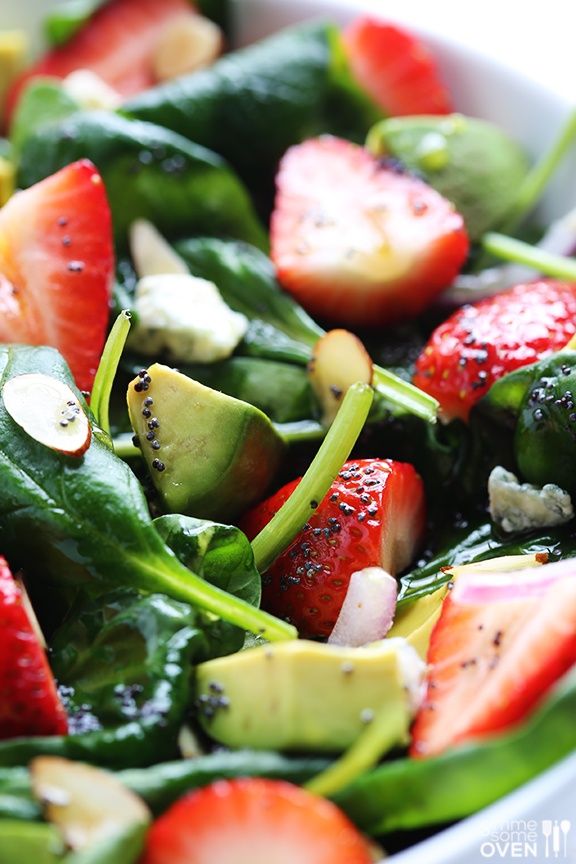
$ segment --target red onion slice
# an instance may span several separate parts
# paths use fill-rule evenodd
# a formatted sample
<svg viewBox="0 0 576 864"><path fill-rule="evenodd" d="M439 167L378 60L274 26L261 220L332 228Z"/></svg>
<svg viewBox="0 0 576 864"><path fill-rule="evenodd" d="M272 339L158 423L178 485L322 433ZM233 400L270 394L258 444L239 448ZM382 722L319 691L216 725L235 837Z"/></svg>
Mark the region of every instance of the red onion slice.
<svg viewBox="0 0 576 864"><path fill-rule="evenodd" d="M519 600L531 597L544 596L559 580L570 579L576 589L576 559L568 559L539 567L516 571L512 573L505 571L461 574L452 588L452 599L462 604L481 604Z"/></svg>
<svg viewBox="0 0 576 864"><path fill-rule="evenodd" d="M396 608L397 590L397 581L381 567L368 567L351 574L348 589L337 620L328 639L329 644L351 647L359 647L383 638L392 625Z"/></svg>

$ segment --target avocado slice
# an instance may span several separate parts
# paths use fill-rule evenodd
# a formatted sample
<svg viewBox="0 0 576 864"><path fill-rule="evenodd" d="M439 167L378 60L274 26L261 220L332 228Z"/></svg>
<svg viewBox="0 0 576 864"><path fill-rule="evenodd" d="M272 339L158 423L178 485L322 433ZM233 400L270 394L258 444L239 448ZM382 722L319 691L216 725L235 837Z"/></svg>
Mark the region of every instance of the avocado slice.
<svg viewBox="0 0 576 864"><path fill-rule="evenodd" d="M471 239L476 240L488 230L497 226L505 217L516 198L518 187L528 172L528 162L520 147L500 129L489 122L456 114L445 117L431 116L418 116L387 119L375 125L368 136L367 147L377 157L392 157L399 160L410 170L422 176L425 181L451 202L463 217Z"/></svg>
<svg viewBox="0 0 576 864"><path fill-rule="evenodd" d="M33 861L37 864L57 864L64 852L64 844L58 830L53 826L48 824L16 820L0 820L0 862L18 862Z"/></svg>
<svg viewBox="0 0 576 864"><path fill-rule="evenodd" d="M303 640L261 646L199 664L196 671L196 691L199 720L205 731L218 742L230 747L281 750L342 751L353 743L376 712L387 706L398 744L406 742L414 705L411 697L418 688L424 665L412 648L402 639L388 639L360 648L346 648Z"/></svg>
<svg viewBox="0 0 576 864"><path fill-rule="evenodd" d="M445 585L432 593L419 598L415 602L398 609L393 625L387 634L387 638L394 638L399 637L404 638L417 652L420 657L425 661L432 631L439 617L444 599L449 588Z"/></svg>
<svg viewBox="0 0 576 864"><path fill-rule="evenodd" d="M141 372L129 385L127 399L130 419L156 487L167 510L203 518L233 519L264 495L279 468L284 449L283 441L266 415L254 406L207 387L167 366L156 363Z"/></svg>

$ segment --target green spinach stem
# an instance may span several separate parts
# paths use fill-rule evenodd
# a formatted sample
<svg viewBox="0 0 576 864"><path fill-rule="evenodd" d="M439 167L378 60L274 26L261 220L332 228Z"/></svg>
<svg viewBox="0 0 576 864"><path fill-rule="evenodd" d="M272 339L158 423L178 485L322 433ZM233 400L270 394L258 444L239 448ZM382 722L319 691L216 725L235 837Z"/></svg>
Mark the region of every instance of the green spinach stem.
<svg viewBox="0 0 576 864"><path fill-rule="evenodd" d="M499 233L490 232L484 235L482 242L483 248L492 255L500 259L528 266L548 276L571 281L576 281L576 260L548 252L525 242Z"/></svg>
<svg viewBox="0 0 576 864"><path fill-rule="evenodd" d="M397 406L404 408L407 412L419 417L431 423L436 423L439 405L437 400L415 386L381 367L374 364L373 369L373 383L378 393Z"/></svg>
<svg viewBox="0 0 576 864"><path fill-rule="evenodd" d="M539 200L552 176L566 155L576 139L576 111L572 111L551 147L528 173L519 187L514 203L508 212L504 221L499 227L503 233L512 233L526 214L532 210Z"/></svg>
<svg viewBox="0 0 576 864"><path fill-rule="evenodd" d="M142 558L138 558L135 563L135 570L144 576L150 590L158 590L166 593L173 598L185 601L200 609L213 614L226 621L248 631L261 636L268 641L283 641L297 638L297 631L295 627L253 606L204 580L187 568L174 556L168 565L165 557L152 559L149 565L150 573L144 575Z"/></svg>
<svg viewBox="0 0 576 864"><path fill-rule="evenodd" d="M256 565L261 572L265 571L272 562L286 547L303 526L327 493L331 485L350 453L366 421L373 399L373 390L369 385L357 383L349 387L335 419L315 457L296 489L271 520L254 539L252 544Z"/></svg>
<svg viewBox="0 0 576 864"><path fill-rule="evenodd" d="M90 402L90 406L97 423L106 433L110 433L109 412L109 402L115 376L131 325L131 313L127 310L123 310L118 316L108 336L94 381Z"/></svg>

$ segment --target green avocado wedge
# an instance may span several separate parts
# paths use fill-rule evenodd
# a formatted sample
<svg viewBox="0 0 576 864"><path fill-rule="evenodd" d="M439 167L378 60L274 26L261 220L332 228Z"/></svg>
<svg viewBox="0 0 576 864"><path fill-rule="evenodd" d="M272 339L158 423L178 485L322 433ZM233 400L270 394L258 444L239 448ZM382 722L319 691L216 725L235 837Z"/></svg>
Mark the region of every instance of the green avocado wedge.
<svg viewBox="0 0 576 864"><path fill-rule="evenodd" d="M137 376L128 387L128 408L131 422L156 488L169 511L205 518L233 519L264 495L280 466L284 445L268 417L252 405L211 389L167 366L155 363L146 370L143 377Z"/></svg>
<svg viewBox="0 0 576 864"><path fill-rule="evenodd" d="M340 752L353 744L377 712L384 711L390 740L397 745L407 741L411 715L408 668L413 668L414 681L425 666L403 639L387 639L358 649L299 640L274 646L260 646L200 664L196 667L196 692L199 720L206 733L225 746L320 752Z"/></svg>
<svg viewBox="0 0 576 864"><path fill-rule="evenodd" d="M483 120L454 114L447 117L419 116L387 119L378 123L368 134L367 147L377 157L392 157L398 159L410 170L415 172L453 204L463 217L471 239L476 240L486 231L502 222L511 207L515 203L518 190L528 171L527 161L519 146L497 127Z"/></svg>

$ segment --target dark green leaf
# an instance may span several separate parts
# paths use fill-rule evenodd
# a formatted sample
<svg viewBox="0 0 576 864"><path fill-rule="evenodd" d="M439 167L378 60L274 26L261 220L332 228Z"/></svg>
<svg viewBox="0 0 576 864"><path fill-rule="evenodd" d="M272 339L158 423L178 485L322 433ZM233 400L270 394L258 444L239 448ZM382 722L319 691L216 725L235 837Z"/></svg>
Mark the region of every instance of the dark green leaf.
<svg viewBox="0 0 576 864"><path fill-rule="evenodd" d="M28 138L48 124L62 120L79 111L79 105L63 88L61 82L53 78L36 78L29 83L23 91L11 122L10 135L14 155L17 157Z"/></svg>
<svg viewBox="0 0 576 864"><path fill-rule="evenodd" d="M277 162L289 146L322 132L345 133L361 141L369 127L381 114L353 82L344 64L338 30L330 24L313 22L289 29L242 50L225 56L208 69L172 81L141 94L124 105L123 110L130 116L157 123L223 155L255 189L268 199Z"/></svg>
<svg viewBox="0 0 576 864"><path fill-rule="evenodd" d="M261 586L261 578L255 566L251 545L245 535L236 526L219 524L186 516L173 514L157 518L154 522L157 531L183 564L206 580L256 606L260 604Z"/></svg>
<svg viewBox="0 0 576 864"><path fill-rule="evenodd" d="M163 234L176 236L194 231L236 237L264 247L266 239L243 185L219 156L161 127L124 118L108 112L81 112L61 122L43 128L27 138L21 154L19 184L29 186L73 161L90 157L103 176L112 211L116 236L123 240L131 223L138 218L148 218Z"/></svg>
<svg viewBox="0 0 576 864"><path fill-rule="evenodd" d="M484 522L473 527L455 529L451 543L423 566L413 570L402 578L399 599L400 606L413 601L432 592L450 580L450 575L444 571L446 567L461 565L506 555L546 553L550 561L576 556L576 534L573 527L567 527L550 531L535 531L528 535L510 537L500 535L490 522Z"/></svg>
<svg viewBox="0 0 576 864"><path fill-rule="evenodd" d="M0 400L0 528L3 551L13 563L23 564L33 583L66 582L76 591L82 588L98 594L118 584L140 590L162 592L206 610L245 629L264 632L267 638L291 638L292 628L208 583L184 567L162 540L153 526L141 487L128 466L115 456L100 430L95 429L90 447L81 457L67 457L40 444L26 434L11 418ZM69 371L60 355L52 349L17 346L0 346L0 389L8 378L22 373L41 372L74 386Z"/></svg>
<svg viewBox="0 0 576 864"><path fill-rule="evenodd" d="M250 325L240 350L249 355L304 364L309 360L311 347L324 332L290 296L281 289L276 279L273 266L268 257L258 250L244 243L228 242L212 238L201 237L183 241L176 244L177 251L185 260L193 274L214 281L229 307L249 317Z"/></svg>
<svg viewBox="0 0 576 864"><path fill-rule="evenodd" d="M50 10L44 22L44 31L49 42L53 45L62 45L69 41L89 20L97 9L101 7L108 0L65 0L65 2L59 2L54 8Z"/></svg>
<svg viewBox="0 0 576 864"><path fill-rule="evenodd" d="M455 748L441 755L424 759L403 759L390 762L365 775L336 797L336 802L366 832L378 835L395 830L406 830L459 819L474 813L525 783L576 749L576 728L573 721L576 708L576 673L573 669L556 687L542 706L528 721L507 733L476 744L472 742Z"/></svg>
<svg viewBox="0 0 576 864"><path fill-rule="evenodd" d="M41 808L32 792L28 769L21 767L10 768L0 769L0 819L9 819L36 820L41 818Z"/></svg>
<svg viewBox="0 0 576 864"><path fill-rule="evenodd" d="M277 779L283 779L296 784L302 784L326 768L329 763L326 759L314 757L289 757L273 752L240 750L231 752L221 751L194 759L157 765L150 768L123 771L118 776L121 781L143 798L155 813L160 813L186 792L209 784L215 780L246 776L259 776Z"/></svg>
<svg viewBox="0 0 576 864"><path fill-rule="evenodd" d="M189 703L191 663L214 655L208 634L209 625L187 605L160 595L139 596L133 592L119 591L84 606L62 626L53 639L51 658L55 674L60 683L70 723L70 736L64 737L18 739L0 743L0 765L23 764L36 754L49 753L115 767L149 764L157 759L167 758L177 753L176 738Z"/></svg>

